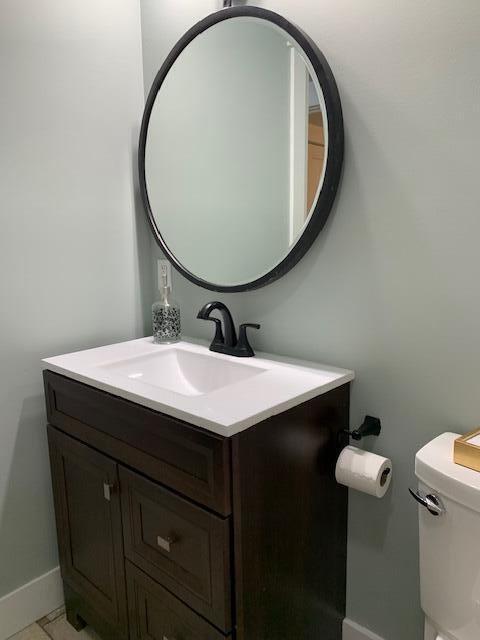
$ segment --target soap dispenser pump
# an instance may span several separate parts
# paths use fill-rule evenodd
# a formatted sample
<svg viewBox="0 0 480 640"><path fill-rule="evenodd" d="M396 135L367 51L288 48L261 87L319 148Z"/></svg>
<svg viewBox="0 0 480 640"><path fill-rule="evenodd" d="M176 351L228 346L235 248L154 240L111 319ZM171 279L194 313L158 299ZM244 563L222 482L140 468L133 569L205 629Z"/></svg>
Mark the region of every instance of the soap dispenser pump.
<svg viewBox="0 0 480 640"><path fill-rule="evenodd" d="M180 311L179 307L171 298L171 264L166 260L158 260L158 283L161 295L160 300L152 305L153 341L157 344L171 344L177 342L181 339L181 330Z"/></svg>

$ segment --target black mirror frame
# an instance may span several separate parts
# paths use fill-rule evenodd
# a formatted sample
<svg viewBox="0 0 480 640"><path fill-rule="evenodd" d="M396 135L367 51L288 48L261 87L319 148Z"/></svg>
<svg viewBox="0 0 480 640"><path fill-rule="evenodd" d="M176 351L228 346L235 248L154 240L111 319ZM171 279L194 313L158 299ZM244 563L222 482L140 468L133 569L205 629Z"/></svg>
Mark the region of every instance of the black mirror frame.
<svg viewBox="0 0 480 640"><path fill-rule="evenodd" d="M299 28L278 14L262 8L246 6L239 6L221 10L205 18L193 26L178 42L169 54L155 77L147 99L140 132L138 164L141 196L150 226L158 244L169 260L182 275L195 284L209 290L221 292L241 292L257 289L270 284L284 275L297 264L310 248L325 224L334 202L341 175L344 151L344 135L342 109L338 89L332 72L323 54L312 40ZM214 284L198 277L187 269L183 265L170 250L163 238L154 218L150 205L145 178L145 149L150 117L156 97L166 77L176 60L189 43L209 28L222 21L238 17L255 17L271 22L286 31L300 46L312 65L323 93L327 113L329 142L326 167L323 184L312 214L299 239L287 255L271 270L257 279L247 283L229 286Z"/></svg>

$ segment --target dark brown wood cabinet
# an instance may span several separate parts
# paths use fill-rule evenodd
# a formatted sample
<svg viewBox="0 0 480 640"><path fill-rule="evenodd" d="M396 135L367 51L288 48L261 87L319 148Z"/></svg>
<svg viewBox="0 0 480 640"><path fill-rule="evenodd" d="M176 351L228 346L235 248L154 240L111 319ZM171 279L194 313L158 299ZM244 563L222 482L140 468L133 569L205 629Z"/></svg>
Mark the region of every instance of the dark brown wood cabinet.
<svg viewBox="0 0 480 640"><path fill-rule="evenodd" d="M262 422L228 439L57 374L44 371L48 429L61 567L69 621L78 629L90 622L106 640L340 640L345 604L345 586L347 491L334 481L334 468L339 449L345 444L342 430L348 427L349 385L345 385Z"/></svg>

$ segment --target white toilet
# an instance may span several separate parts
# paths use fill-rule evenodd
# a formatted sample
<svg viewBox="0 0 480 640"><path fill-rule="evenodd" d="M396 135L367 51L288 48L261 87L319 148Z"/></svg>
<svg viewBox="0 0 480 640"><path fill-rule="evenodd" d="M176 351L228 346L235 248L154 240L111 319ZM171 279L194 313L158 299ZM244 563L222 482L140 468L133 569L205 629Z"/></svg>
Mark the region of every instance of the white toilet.
<svg viewBox="0 0 480 640"><path fill-rule="evenodd" d="M410 492L423 505L419 507L420 562L421 604L426 617L424 640L480 640L480 473L453 463L453 443L458 434L445 433L426 445L417 453L415 468L418 479L418 492Z"/></svg>

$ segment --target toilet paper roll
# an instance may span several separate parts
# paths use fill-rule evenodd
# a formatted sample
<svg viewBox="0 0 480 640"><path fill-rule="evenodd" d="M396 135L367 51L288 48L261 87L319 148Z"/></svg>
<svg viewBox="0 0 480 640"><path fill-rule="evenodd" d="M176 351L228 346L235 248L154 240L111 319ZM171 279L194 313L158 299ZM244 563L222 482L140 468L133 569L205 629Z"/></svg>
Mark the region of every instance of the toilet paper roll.
<svg viewBox="0 0 480 640"><path fill-rule="evenodd" d="M390 459L357 448L353 446L347 446L341 452L336 465L335 476L338 483L379 498L382 498L388 490L391 480L392 474L392 464Z"/></svg>

